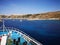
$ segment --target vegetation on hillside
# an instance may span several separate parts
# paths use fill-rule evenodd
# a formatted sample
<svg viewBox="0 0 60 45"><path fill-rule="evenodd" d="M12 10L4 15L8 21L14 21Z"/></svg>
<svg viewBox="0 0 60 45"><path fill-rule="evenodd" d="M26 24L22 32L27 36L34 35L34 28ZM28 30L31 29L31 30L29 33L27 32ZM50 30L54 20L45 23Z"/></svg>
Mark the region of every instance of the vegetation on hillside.
<svg viewBox="0 0 60 45"><path fill-rule="evenodd" d="M32 14L20 15L9 15L11 16L4 15L0 15L0 18L23 18L32 19L39 18L37 19L42 19L55 18L59 18L60 20L60 11L56 11L58 12L51 12L38 14Z"/></svg>

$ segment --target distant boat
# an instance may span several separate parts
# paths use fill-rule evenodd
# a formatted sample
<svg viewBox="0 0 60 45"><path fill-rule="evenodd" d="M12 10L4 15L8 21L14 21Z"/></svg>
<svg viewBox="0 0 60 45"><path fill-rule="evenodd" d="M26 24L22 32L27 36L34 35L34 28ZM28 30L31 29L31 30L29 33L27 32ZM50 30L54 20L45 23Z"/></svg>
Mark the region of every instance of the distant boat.
<svg viewBox="0 0 60 45"><path fill-rule="evenodd" d="M22 22L22 19L19 21Z"/></svg>

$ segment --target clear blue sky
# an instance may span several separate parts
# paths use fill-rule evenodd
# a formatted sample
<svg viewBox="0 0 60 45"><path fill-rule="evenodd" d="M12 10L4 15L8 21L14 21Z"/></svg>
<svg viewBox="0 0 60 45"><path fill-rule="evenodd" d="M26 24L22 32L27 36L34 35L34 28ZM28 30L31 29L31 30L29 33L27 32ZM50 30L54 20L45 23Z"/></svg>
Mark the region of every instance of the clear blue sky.
<svg viewBox="0 0 60 45"><path fill-rule="evenodd" d="M28 14L41 13L49 12L54 11L60 11L60 0L0 0L0 14Z"/></svg>

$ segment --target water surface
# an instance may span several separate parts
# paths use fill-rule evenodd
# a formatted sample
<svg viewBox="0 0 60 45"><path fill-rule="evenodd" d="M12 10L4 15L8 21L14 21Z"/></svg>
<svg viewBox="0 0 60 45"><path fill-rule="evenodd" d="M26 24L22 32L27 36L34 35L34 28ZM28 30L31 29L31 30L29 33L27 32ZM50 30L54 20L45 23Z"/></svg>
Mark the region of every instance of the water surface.
<svg viewBox="0 0 60 45"><path fill-rule="evenodd" d="M44 45L60 45L60 20L33 20L35 21L31 20L22 20L22 22L19 20L5 20L5 26L8 27L14 27L19 29L23 31L29 35L34 38L40 42ZM1 23L0 23L1 26L3 24Z"/></svg>

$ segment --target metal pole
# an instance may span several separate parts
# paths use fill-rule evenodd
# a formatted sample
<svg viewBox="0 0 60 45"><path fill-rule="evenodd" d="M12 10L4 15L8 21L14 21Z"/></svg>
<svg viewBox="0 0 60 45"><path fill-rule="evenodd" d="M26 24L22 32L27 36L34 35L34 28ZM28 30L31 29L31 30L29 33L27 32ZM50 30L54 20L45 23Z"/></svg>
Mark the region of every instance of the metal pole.
<svg viewBox="0 0 60 45"><path fill-rule="evenodd" d="M3 33L4 31L4 19L3 21Z"/></svg>

